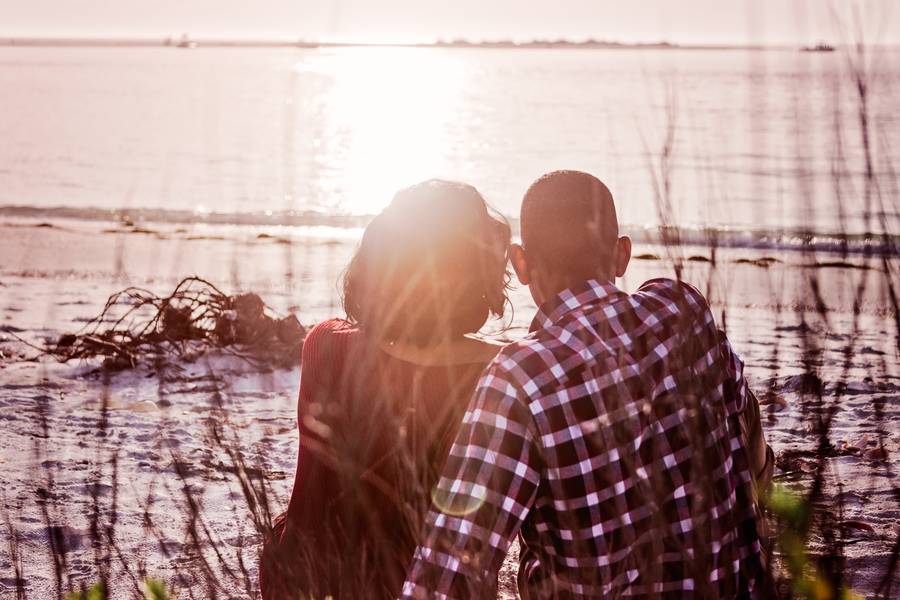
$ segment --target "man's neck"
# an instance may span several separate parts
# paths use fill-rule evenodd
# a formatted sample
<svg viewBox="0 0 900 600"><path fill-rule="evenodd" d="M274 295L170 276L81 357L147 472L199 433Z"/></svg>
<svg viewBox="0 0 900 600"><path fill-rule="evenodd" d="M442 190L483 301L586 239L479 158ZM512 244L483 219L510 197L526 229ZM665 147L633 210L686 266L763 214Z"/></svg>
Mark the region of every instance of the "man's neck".
<svg viewBox="0 0 900 600"><path fill-rule="evenodd" d="M538 292L539 296L534 297L539 306L563 292L579 285L590 279L594 279L600 283L609 284L615 284L615 278L611 277L609 273L597 273L589 277L576 277L554 278L551 280L547 280L546 284L539 286Z"/></svg>

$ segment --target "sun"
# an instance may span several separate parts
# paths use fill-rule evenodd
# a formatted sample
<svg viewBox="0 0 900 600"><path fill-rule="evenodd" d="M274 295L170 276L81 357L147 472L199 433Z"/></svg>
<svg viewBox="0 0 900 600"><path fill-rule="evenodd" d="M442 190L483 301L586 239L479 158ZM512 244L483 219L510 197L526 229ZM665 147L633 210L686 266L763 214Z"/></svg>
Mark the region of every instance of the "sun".
<svg viewBox="0 0 900 600"><path fill-rule="evenodd" d="M398 188L432 177L446 175L448 150L452 143L452 127L466 82L466 68L463 61L443 49L369 48L333 49L316 53L294 67L305 72L312 71L328 78L320 112L323 147L318 150L328 160L321 181L322 193L333 195L335 206L339 211L357 214L370 214L381 211Z"/></svg>

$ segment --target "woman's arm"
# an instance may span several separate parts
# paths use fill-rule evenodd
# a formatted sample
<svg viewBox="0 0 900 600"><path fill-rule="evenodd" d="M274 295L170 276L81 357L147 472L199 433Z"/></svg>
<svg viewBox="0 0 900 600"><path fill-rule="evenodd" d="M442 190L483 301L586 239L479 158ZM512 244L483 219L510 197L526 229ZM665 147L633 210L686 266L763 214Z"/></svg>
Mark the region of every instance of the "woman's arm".
<svg viewBox="0 0 900 600"><path fill-rule="evenodd" d="M335 387L333 383L343 367L343 350L346 345L348 327L345 321L334 319L319 324L310 331L304 343L301 360L301 378L297 409L299 444L294 484L288 511L288 526L305 530L319 526L327 501L336 494L336 485L327 461L328 452L327 430L321 418L328 402L337 400L332 398Z"/></svg>

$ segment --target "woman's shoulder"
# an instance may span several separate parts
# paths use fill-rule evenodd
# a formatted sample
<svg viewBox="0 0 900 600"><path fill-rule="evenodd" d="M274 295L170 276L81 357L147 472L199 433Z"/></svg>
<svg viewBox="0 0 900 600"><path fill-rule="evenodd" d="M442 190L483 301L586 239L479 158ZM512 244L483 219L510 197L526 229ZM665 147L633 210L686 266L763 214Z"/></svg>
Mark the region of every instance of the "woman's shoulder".
<svg viewBox="0 0 900 600"><path fill-rule="evenodd" d="M466 362L477 364L486 365L495 359L498 354L503 348L504 344L498 341L483 338L467 337L467 350L465 355L468 359Z"/></svg>
<svg viewBox="0 0 900 600"><path fill-rule="evenodd" d="M332 359L336 353L342 353L348 344L360 335L360 331L357 326L344 319L338 318L333 318L321 322L314 326L308 333L304 341L303 354L303 362L307 364L317 362L321 359Z"/></svg>
<svg viewBox="0 0 900 600"><path fill-rule="evenodd" d="M322 321L314 326L307 335L307 339L314 338L322 338L336 335L341 336L352 335L359 332L359 327L345 319L336 317Z"/></svg>

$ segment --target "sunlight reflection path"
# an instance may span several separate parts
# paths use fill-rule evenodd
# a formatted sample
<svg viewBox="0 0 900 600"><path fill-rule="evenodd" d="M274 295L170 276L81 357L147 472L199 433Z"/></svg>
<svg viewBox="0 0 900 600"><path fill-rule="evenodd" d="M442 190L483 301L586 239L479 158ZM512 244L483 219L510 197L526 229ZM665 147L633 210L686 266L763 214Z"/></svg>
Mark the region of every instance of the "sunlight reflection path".
<svg viewBox="0 0 900 600"><path fill-rule="evenodd" d="M448 168L449 126L459 105L467 74L464 62L447 52L433 49L411 50L359 48L349 48L316 53L294 66L296 70L321 74L330 80L321 113L323 119L321 141L323 153L330 157L326 172L322 174L321 191L326 196L332 194L340 211L356 214L374 214L384 207L398 188L434 176L446 175Z"/></svg>

